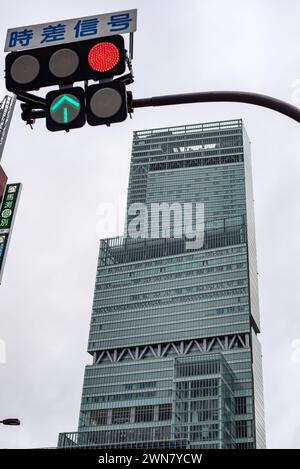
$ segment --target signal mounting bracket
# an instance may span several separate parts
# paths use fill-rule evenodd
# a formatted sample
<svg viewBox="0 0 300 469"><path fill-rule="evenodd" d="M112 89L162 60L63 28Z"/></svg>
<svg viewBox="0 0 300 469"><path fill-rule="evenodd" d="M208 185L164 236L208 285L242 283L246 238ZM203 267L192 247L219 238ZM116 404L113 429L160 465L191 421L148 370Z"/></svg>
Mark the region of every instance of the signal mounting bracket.
<svg viewBox="0 0 300 469"><path fill-rule="evenodd" d="M134 38L134 34L135 33L131 32L129 34L129 60L131 61L133 58L133 52Z"/></svg>

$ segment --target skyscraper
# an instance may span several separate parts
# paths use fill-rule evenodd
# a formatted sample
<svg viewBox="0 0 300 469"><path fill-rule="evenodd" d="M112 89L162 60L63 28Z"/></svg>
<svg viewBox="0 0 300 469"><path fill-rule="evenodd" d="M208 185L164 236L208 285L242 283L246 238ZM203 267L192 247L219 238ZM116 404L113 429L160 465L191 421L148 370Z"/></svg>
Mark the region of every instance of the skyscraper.
<svg viewBox="0 0 300 469"><path fill-rule="evenodd" d="M59 435L59 446L170 448L265 448L261 352L257 336L260 331L250 150L250 143L241 119L228 121L140 131L134 132L128 193L127 216L128 227L138 224L143 233L141 237L128 236L101 240L88 348L94 364L86 366L78 432ZM178 228L183 226L184 214L172 213L167 230L160 212L151 210L159 204L175 204L185 208L190 204L201 204L204 208L204 217L198 226L193 206L190 211L190 228L203 230L201 244L190 246L187 233L178 234ZM137 223L132 208L145 207L141 221Z"/></svg>

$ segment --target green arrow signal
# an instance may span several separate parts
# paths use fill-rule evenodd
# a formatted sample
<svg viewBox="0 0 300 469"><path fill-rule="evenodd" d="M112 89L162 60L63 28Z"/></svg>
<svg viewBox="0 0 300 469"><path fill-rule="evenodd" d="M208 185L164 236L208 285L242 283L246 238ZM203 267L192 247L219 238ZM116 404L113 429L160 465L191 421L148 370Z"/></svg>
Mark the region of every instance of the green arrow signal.
<svg viewBox="0 0 300 469"><path fill-rule="evenodd" d="M80 107L80 103L74 99L67 95L63 95L55 104L51 106L51 111L55 112L65 101L69 103L75 107L78 108Z"/></svg>
<svg viewBox="0 0 300 469"><path fill-rule="evenodd" d="M50 112L53 113L61 109L62 111L62 117L58 116L55 118L52 114L52 118L58 122L66 124L73 120L79 112L81 105L79 101L72 95L65 94L53 100L55 101L50 107ZM69 107L74 109L74 111L70 112L69 111ZM74 116L74 112L76 113Z"/></svg>

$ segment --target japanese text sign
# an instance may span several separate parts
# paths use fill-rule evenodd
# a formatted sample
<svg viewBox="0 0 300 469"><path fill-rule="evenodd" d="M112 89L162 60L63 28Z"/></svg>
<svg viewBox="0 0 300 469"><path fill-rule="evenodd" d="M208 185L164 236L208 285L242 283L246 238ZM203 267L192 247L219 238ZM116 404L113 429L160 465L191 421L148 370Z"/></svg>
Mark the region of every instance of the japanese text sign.
<svg viewBox="0 0 300 469"><path fill-rule="evenodd" d="M4 51L7 52L32 48L38 48L53 45L73 42L100 37L110 36L116 34L122 34L136 31L137 9L104 14L73 19L57 21L35 25L8 29L7 34Z"/></svg>

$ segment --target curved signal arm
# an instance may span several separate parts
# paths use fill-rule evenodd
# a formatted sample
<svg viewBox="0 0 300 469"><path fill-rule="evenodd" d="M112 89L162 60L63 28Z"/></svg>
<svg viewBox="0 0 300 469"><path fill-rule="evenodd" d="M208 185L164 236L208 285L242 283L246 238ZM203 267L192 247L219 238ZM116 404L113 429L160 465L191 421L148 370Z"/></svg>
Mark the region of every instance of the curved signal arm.
<svg viewBox="0 0 300 469"><path fill-rule="evenodd" d="M288 103L266 95L248 92L228 91L210 91L208 92L202 92L159 96L148 98L136 99L132 99L131 106L132 109L136 108L156 106L162 106L194 103L207 102L239 102L257 105L274 110L291 118L300 123L300 109Z"/></svg>
<svg viewBox="0 0 300 469"><path fill-rule="evenodd" d="M133 112L135 108L163 106L207 102L236 102L252 104L271 109L287 116L300 123L300 109L284 101L262 94L248 92L230 91L211 91L204 92L180 94L159 96L148 98L132 99L132 92L128 92L128 103L129 113ZM27 112L21 117L25 120L45 117L45 99L29 93L22 92L17 95L17 98L27 104Z"/></svg>

